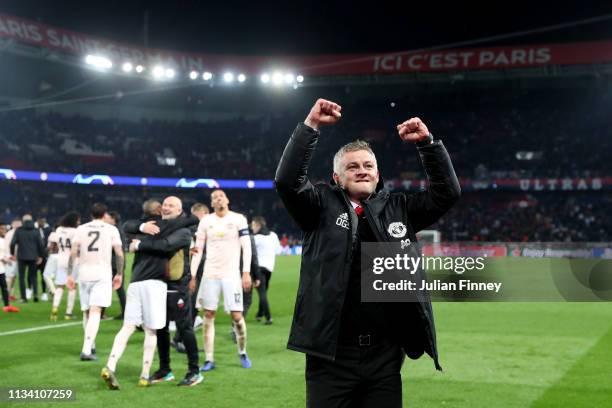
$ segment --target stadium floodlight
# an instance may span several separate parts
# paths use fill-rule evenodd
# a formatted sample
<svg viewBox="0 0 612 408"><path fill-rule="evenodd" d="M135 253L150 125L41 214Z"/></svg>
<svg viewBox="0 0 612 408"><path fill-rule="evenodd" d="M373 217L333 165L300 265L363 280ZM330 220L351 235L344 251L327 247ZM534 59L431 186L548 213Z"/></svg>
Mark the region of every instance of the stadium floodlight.
<svg viewBox="0 0 612 408"><path fill-rule="evenodd" d="M298 75L296 78L296 79L298 83L302 83L304 80L304 76L302 75Z"/></svg>
<svg viewBox="0 0 612 408"><path fill-rule="evenodd" d="M124 62L122 65L122 70L127 73L132 71L133 69L133 64L129 62Z"/></svg>
<svg viewBox="0 0 612 408"><path fill-rule="evenodd" d="M213 75L211 72L204 72L202 75L203 80L207 81L211 79L212 79Z"/></svg>
<svg viewBox="0 0 612 408"><path fill-rule="evenodd" d="M175 70L171 68L167 68L165 71L165 77L169 79L170 79L174 78L175 74Z"/></svg>
<svg viewBox="0 0 612 408"><path fill-rule="evenodd" d="M245 74L241 73L240 73L237 78L238 82L242 83L245 82L246 78Z"/></svg>
<svg viewBox="0 0 612 408"><path fill-rule="evenodd" d="M270 75L267 73L263 73L260 78L261 82L265 84L269 83L270 79Z"/></svg>
<svg viewBox="0 0 612 408"><path fill-rule="evenodd" d="M229 72L227 72L223 74L223 79L226 83L230 83L234 80L234 76L233 73Z"/></svg>
<svg viewBox="0 0 612 408"><path fill-rule="evenodd" d="M275 71L272 76L272 80L273 84L278 85L279 85L282 83L283 77L282 73L278 71Z"/></svg>
<svg viewBox="0 0 612 408"><path fill-rule="evenodd" d="M284 82L287 84L292 84L294 81L294 75L290 73L286 73L284 76Z"/></svg>
<svg viewBox="0 0 612 408"><path fill-rule="evenodd" d="M194 80L197 79L199 75L197 71L191 71L189 75L190 79Z"/></svg>
<svg viewBox="0 0 612 408"><path fill-rule="evenodd" d="M144 67L142 65L138 65L135 67L135 71L138 73L142 73L144 71Z"/></svg>
<svg viewBox="0 0 612 408"><path fill-rule="evenodd" d="M163 76L165 71L163 66L155 66L153 69L152 74L155 79L161 79Z"/></svg>
<svg viewBox="0 0 612 408"><path fill-rule="evenodd" d="M96 68L103 69L108 69L112 68L112 61L105 57L101 56L91 55L91 54L86 56L85 60L86 64L90 65Z"/></svg>

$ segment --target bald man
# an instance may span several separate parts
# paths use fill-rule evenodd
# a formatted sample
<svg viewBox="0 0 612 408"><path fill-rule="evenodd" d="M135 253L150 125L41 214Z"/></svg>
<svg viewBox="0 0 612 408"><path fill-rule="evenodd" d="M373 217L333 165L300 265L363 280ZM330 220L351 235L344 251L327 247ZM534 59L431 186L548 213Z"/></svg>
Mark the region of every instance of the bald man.
<svg viewBox="0 0 612 408"><path fill-rule="evenodd" d="M149 373L157 341L157 330L163 329L167 323L167 301L168 293L167 282L180 281L185 273L190 277L188 260L191 235L188 227L197 223L197 218L180 217L182 213L182 202L178 197L170 196L165 199L161 207L161 220L154 218L148 221L125 222L126 233L134 233L133 227L137 224L136 231L154 230L150 236L141 236L130 243L130 252L135 253L131 282L127 290L127 300L123 326L115 338L114 344L106 366L102 369L101 376L110 389L119 389L119 384L115 375L116 367L130 337L138 326L142 326L145 333L142 370L138 385L145 388L153 383ZM189 375L189 380L202 381ZM197 346L195 366L197 370Z"/></svg>

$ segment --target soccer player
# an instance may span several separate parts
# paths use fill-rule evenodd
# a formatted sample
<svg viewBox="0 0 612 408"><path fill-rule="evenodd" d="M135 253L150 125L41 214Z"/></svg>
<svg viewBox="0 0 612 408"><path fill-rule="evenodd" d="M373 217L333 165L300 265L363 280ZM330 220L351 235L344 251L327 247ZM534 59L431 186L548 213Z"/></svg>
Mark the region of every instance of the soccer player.
<svg viewBox="0 0 612 408"><path fill-rule="evenodd" d="M19 312L19 308L14 306L10 305L9 294L6 282L5 270L5 266L8 264L9 260L5 253L6 249L5 242L6 228L4 225L0 225L0 289L2 292L2 297L4 305L3 310L5 312Z"/></svg>
<svg viewBox="0 0 612 408"><path fill-rule="evenodd" d="M200 221L197 232L196 246L197 252L193 257L191 263L191 290L195 290L196 280L196 274L205 246L206 250L206 260L201 284L199 289L198 296L205 311L203 330L204 334L205 362L200 371L209 371L215 368L214 357L214 340L215 332L214 321L219 301L220 294L223 293L225 312L230 312L237 341L239 356L243 368L251 368L251 363L246 352L247 332L246 325L243 315L243 288L246 292L251 289L251 277L250 273L251 259L251 245L247 220L243 215L229 210L229 201L224 191L217 189L211 193L211 205L215 212L205 217ZM242 279L240 275L240 264L241 248L243 269Z"/></svg>
<svg viewBox="0 0 612 408"><path fill-rule="evenodd" d="M52 309L50 319L52 321L57 321L58 315L58 311L67 281L68 276L67 271L73 245L74 235L80 223L80 215L75 211L66 213L59 222L59 226L53 234L49 238L49 243L57 245L58 252L57 255L57 265L55 275L55 290L52 303ZM67 303L65 315L65 320L70 320L74 318L73 311L76 298L76 288L70 289L69 287L67 298ZM72 268L76 268L75 264Z"/></svg>
<svg viewBox="0 0 612 408"><path fill-rule="evenodd" d="M56 226L49 235L47 241L47 253L48 255L43 272L43 279L47 287L48 292L52 295L52 301L56 290L54 279L56 275L57 269L57 260L59 248L57 241Z"/></svg>
<svg viewBox="0 0 612 408"><path fill-rule="evenodd" d="M76 285L72 273L72 266L78 255L79 262L79 291L81 307L83 315L84 339L80 357L82 361L94 361L98 359L92 351L99 327L102 307L110 307L112 298L112 291L121 285L124 267L124 256L120 236L117 228L103 221L107 209L106 205L99 203L94 203L91 209L91 215L93 220L78 227L74 235L71 255L69 260L67 285L71 290ZM116 253L117 275L112 279L112 252Z"/></svg>
<svg viewBox="0 0 612 408"><path fill-rule="evenodd" d="M6 233L5 240L5 248L6 258L5 271L7 283L7 288L9 295L9 300L15 300L15 297L12 295L17 272L17 263L15 257L11 256L10 247L15 231L22 226L22 221L18 217L11 222L11 229Z"/></svg>

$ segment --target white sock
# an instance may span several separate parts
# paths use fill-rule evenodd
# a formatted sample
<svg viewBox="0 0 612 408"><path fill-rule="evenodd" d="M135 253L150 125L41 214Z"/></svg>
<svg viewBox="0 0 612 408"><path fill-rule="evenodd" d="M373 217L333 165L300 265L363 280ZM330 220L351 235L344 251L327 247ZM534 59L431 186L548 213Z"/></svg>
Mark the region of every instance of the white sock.
<svg viewBox="0 0 612 408"><path fill-rule="evenodd" d="M214 318L210 319L205 317L203 327L204 346L205 352L205 361L214 361L214 345L215 331Z"/></svg>
<svg viewBox="0 0 612 408"><path fill-rule="evenodd" d="M147 328L144 328L145 334L144 342L143 347L143 365L141 375L142 378L149 378L150 369L152 364L153 359L157 341L156 330Z"/></svg>
<svg viewBox="0 0 612 408"><path fill-rule="evenodd" d="M246 323L243 317L237 322L233 322L233 328L236 335L238 350L239 354L245 354L246 352L247 331L246 327Z"/></svg>
<svg viewBox="0 0 612 408"><path fill-rule="evenodd" d="M130 337L134 332L136 328L135 325L129 324L124 324L120 330L115 337L110 355L107 362L107 366L112 372L116 371L116 366L123 353L125 350L128 341Z"/></svg>
<svg viewBox="0 0 612 408"><path fill-rule="evenodd" d="M68 291L67 302L66 314L70 315L72 314L76 298L76 289L74 290L70 290Z"/></svg>
<svg viewBox="0 0 612 408"><path fill-rule="evenodd" d="M64 290L63 287L56 287L54 294L52 306L54 308L59 308L59 303L60 305L61 301L63 294Z"/></svg>
<svg viewBox="0 0 612 408"><path fill-rule="evenodd" d="M86 354L91 354L91 350L99 329L101 315L99 311L94 312L90 311L85 330L85 336L83 345L82 352Z"/></svg>

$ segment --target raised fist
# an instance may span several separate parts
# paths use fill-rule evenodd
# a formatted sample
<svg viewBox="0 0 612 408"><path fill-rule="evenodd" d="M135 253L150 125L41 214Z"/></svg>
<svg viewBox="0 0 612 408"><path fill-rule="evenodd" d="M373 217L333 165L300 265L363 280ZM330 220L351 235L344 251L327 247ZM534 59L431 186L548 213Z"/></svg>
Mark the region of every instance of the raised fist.
<svg viewBox="0 0 612 408"><path fill-rule="evenodd" d="M420 118L414 117L396 126L400 137L403 141L418 142L424 139L429 135L429 131L426 125L422 122Z"/></svg>
<svg viewBox="0 0 612 408"><path fill-rule="evenodd" d="M316 130L317 130L320 125L332 124L337 122L341 116L341 106L333 102L323 99L318 99L315 103L304 122L308 126Z"/></svg>

